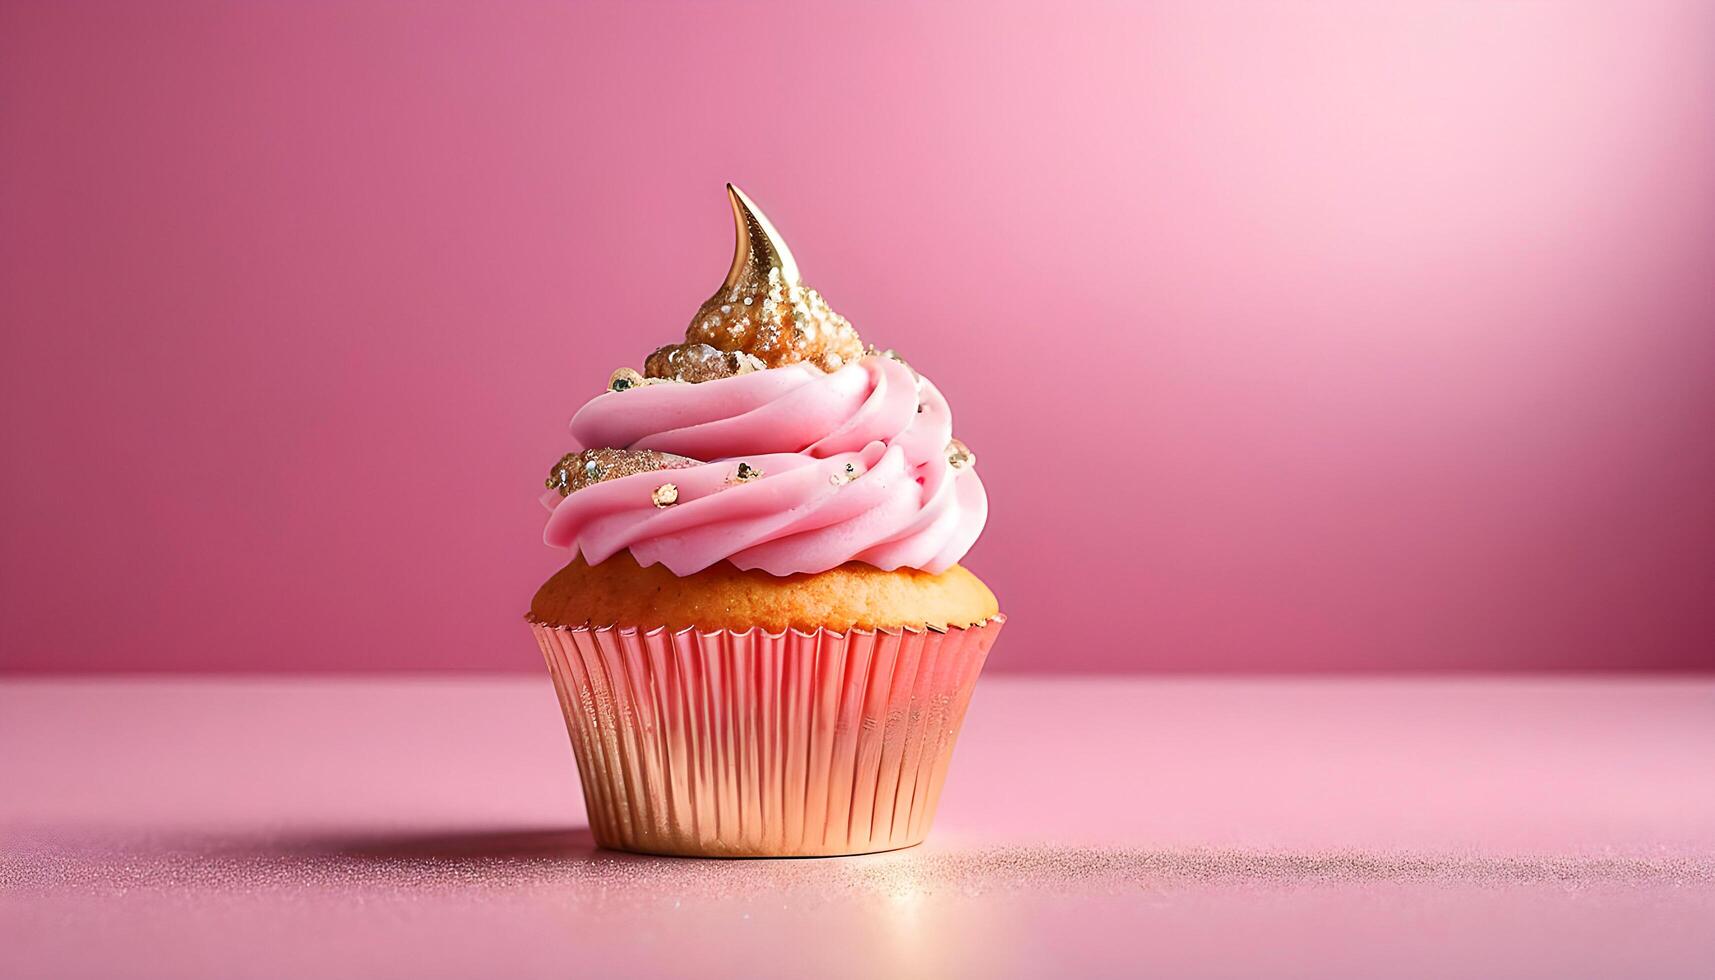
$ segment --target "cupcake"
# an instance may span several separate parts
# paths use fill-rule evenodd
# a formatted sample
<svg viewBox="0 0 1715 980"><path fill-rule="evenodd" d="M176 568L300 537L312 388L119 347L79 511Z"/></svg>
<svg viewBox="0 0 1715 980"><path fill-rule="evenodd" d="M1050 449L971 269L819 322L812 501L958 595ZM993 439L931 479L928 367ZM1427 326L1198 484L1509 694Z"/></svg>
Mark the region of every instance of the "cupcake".
<svg viewBox="0 0 1715 980"><path fill-rule="evenodd" d="M723 285L694 315L683 342L655 349L637 369L622 366L571 419L574 448L550 468L545 543L570 553L570 561L536 592L529 616L564 710L594 836L603 847L646 853L729 857L857 854L914 845L928 832L976 676L1004 620L989 588L958 564L984 527L988 505L972 452L953 436L951 414L938 389L891 351L876 351L801 278L791 254L768 220L741 191L727 185L738 234L735 258Z"/></svg>

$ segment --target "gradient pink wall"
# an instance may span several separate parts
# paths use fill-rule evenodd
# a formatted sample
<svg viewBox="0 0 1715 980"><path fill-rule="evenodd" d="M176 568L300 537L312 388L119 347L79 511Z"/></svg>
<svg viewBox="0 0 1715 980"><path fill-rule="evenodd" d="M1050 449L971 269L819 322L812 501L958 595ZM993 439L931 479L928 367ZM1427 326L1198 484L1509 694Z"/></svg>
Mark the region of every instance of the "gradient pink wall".
<svg viewBox="0 0 1715 980"><path fill-rule="evenodd" d="M992 527L969 558L1014 615L996 669L1715 668L1715 7L1697 3L810 6L798 4L6 3L0 6L0 452L0 666L20 670L541 668L519 615L558 557L538 543L540 477L566 444L564 420L616 367L673 338L726 268L730 233L720 182L741 182L787 232L809 277L878 344L899 348L946 391L992 491Z"/></svg>

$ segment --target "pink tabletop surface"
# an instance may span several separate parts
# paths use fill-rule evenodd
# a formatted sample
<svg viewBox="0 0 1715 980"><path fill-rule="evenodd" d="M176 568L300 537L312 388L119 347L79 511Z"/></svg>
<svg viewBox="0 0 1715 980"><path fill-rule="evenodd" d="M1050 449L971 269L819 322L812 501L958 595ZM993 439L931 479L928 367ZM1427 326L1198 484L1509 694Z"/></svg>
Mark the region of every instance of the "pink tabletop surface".
<svg viewBox="0 0 1715 980"><path fill-rule="evenodd" d="M890 975L1711 976L1715 954L1715 680L1697 679L1270 680L1040 679L1008 676L981 682L929 844L866 858L735 862L643 858L595 850L586 831L570 750L546 679L8 681L0 693L0 976L339 976Z"/></svg>

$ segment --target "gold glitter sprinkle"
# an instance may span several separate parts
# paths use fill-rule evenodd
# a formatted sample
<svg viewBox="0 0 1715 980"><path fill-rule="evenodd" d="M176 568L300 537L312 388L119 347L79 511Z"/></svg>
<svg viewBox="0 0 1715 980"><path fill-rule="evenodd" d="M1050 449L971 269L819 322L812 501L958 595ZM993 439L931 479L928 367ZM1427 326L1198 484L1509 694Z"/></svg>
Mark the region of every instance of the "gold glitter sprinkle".
<svg viewBox="0 0 1715 980"><path fill-rule="evenodd" d="M854 463L848 462L839 470L830 475L829 479L830 485L839 486L854 480L859 474L859 467Z"/></svg>
<svg viewBox="0 0 1715 980"><path fill-rule="evenodd" d="M659 485L651 494L651 500L656 508L664 508L678 503L679 493L677 486L671 483Z"/></svg>
<svg viewBox="0 0 1715 980"><path fill-rule="evenodd" d="M579 454L573 453L565 455L555 464L551 468L545 483L546 489L557 489L562 497L569 493L573 474L581 464L578 462Z"/></svg>
<svg viewBox="0 0 1715 980"><path fill-rule="evenodd" d="M958 470L974 467L976 460L975 454L961 441L955 438L950 441L946 448L947 461L953 469Z"/></svg>
<svg viewBox="0 0 1715 980"><path fill-rule="evenodd" d="M613 372L608 383L609 390L617 392L628 390L643 384L643 376L634 369L627 367L621 367Z"/></svg>
<svg viewBox="0 0 1715 980"><path fill-rule="evenodd" d="M688 343L661 347L649 355L645 362L646 384L661 381L673 381L699 383L748 373L765 368L763 362L752 354L740 351L724 351L705 343Z"/></svg>
<svg viewBox="0 0 1715 980"><path fill-rule="evenodd" d="M565 455L551 468L545 483L546 488L558 491L562 497L591 485L640 473L698 465L698 461L686 457L646 450L593 449Z"/></svg>
<svg viewBox="0 0 1715 980"><path fill-rule="evenodd" d="M739 483L751 482L764 476L763 471L746 462L739 462L736 471L730 482Z"/></svg>

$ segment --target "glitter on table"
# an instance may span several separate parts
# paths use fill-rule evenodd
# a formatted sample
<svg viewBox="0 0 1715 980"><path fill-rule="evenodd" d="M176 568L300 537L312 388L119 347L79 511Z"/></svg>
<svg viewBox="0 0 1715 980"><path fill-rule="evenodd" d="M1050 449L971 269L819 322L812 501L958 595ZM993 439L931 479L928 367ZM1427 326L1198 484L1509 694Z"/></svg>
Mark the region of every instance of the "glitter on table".
<svg viewBox="0 0 1715 980"><path fill-rule="evenodd" d="M1708 976L1715 922L1715 684L1707 679L1240 680L985 678L980 685L928 845L859 859L712 861L643 858L593 848L554 697L545 679L5 681L0 700L0 976L242 976L893 975Z"/></svg>

